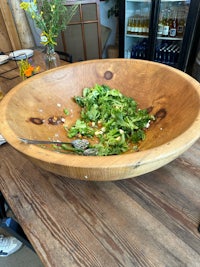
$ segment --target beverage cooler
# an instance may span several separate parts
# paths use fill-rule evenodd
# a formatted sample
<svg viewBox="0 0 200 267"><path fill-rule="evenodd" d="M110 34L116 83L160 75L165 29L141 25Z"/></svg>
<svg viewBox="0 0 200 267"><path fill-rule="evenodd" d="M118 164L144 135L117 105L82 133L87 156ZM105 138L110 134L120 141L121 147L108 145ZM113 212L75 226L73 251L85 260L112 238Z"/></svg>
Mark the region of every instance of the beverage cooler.
<svg viewBox="0 0 200 267"><path fill-rule="evenodd" d="M119 25L119 57L151 60L172 66L189 73L196 56L200 33L200 0L140 0L120 0Z"/></svg>

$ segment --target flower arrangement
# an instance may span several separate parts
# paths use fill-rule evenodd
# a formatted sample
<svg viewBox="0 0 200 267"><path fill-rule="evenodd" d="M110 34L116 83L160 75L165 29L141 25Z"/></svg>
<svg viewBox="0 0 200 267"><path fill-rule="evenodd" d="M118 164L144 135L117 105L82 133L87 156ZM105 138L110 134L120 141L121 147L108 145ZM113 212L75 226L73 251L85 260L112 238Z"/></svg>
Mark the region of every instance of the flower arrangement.
<svg viewBox="0 0 200 267"><path fill-rule="evenodd" d="M31 65L29 61L28 60L28 59L24 60L21 60L19 63L20 76L21 76L23 80L24 80L38 73L39 73L40 69L40 66L34 67L36 66Z"/></svg>
<svg viewBox="0 0 200 267"><path fill-rule="evenodd" d="M53 46L57 44L56 39L61 31L65 30L70 21L76 12L78 6L77 4L73 4L69 6L63 4L67 1L61 0L31 0L28 2L22 2L20 5L21 8L26 11L29 16L34 20L36 25L41 31L41 43L44 45L48 45L48 44Z"/></svg>

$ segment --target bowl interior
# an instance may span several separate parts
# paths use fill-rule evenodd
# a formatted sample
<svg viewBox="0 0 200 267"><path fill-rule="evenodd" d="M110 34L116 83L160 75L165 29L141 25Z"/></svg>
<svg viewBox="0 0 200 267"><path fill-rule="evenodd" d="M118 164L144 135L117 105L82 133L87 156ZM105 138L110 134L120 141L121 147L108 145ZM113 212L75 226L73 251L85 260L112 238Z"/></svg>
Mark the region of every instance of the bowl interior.
<svg viewBox="0 0 200 267"><path fill-rule="evenodd" d="M86 160L82 159L77 162L77 156L72 156L64 158L57 153L43 155L42 148L35 146L27 148L19 142L18 137L33 139L46 140L50 139L59 140L68 140L63 125L52 125L48 123L48 118L55 116L57 117L62 116L66 117L66 123L69 127L76 121L79 116L80 109L76 103L71 99L76 95L82 95L83 88L88 87L92 87L96 84L106 84L112 88L119 89L122 93L135 99L138 103L140 108L150 108L152 114L156 115L157 119L148 130L146 135L146 139L141 143L140 148L141 153L159 147L159 153L164 154L166 150L161 147L190 131L189 135L184 136L186 143L198 138L199 134L193 125L199 117L200 97L199 83L184 73L176 69L160 64L153 62L138 60L116 59L106 59L104 60L94 60L77 63L72 64L39 74L34 77L23 82L10 91L8 95L4 98L0 107L2 113L0 120L1 123L0 130L9 143L22 152L34 158L44 159L44 161L51 161L62 165L79 164L86 165ZM106 159L101 159L94 159L92 163L87 160L87 164L101 168L101 164L108 164ZM122 158L127 158L129 166L139 157L134 155L128 158L126 155ZM38 125L32 122L31 118L41 119L43 123ZM119 155L115 162L114 165L120 164L122 155ZM70 112L70 116L65 116L63 111L66 107ZM174 141L175 147L180 145ZM178 148L170 147L171 151ZM126 160L122 163L126 166ZM182 140L180 146L184 145Z"/></svg>
<svg viewBox="0 0 200 267"><path fill-rule="evenodd" d="M157 116L157 120L150 128L147 132L147 137L140 147L143 150L159 146L168 142L188 129L196 117L199 111L199 95L192 87L191 80L186 77L176 70L163 65L144 61L137 61L117 60L115 61L104 60L100 61L94 61L87 63L79 64L74 64L69 67L63 68L43 74L37 76L25 82L17 87L13 92L7 107L6 118L12 131L19 137L24 137L32 139L40 139L44 140L53 139L66 140L66 132L62 125L52 125L48 123L48 118L55 116L62 116L66 117L66 121L69 126L73 124L79 116L80 108L74 102L72 98L76 95L82 95L83 88L93 86L97 83L100 84L106 84L113 88L119 89L122 93L135 99L141 108L148 108L152 109L151 113ZM44 123L40 125L31 122L31 118L40 118ZM70 115L66 116L63 112L64 107L70 111Z"/></svg>

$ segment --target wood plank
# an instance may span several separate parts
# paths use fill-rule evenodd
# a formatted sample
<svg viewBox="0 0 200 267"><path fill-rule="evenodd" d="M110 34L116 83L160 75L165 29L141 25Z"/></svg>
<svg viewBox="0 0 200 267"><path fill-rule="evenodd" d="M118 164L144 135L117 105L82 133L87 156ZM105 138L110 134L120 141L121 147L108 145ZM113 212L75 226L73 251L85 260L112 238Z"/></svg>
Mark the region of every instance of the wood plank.
<svg viewBox="0 0 200 267"><path fill-rule="evenodd" d="M25 11L20 8L20 0L11 0L10 3L10 8L12 12L13 18L15 22L16 28L18 33L22 48L31 48L35 46L35 44L32 33L30 29L28 21L26 17Z"/></svg>
<svg viewBox="0 0 200 267"><path fill-rule="evenodd" d="M1 51L5 52L10 51L12 50L12 46L10 41L9 38L8 34L4 21L1 10L0 11L0 38L1 42L0 43L0 51Z"/></svg>
<svg viewBox="0 0 200 267"><path fill-rule="evenodd" d="M13 50L21 49L21 45L17 30L16 29L15 24L13 20L12 14L9 7L8 2L5 0L1 0L0 3L0 8L2 15L2 16L4 20L7 32L11 43L12 49Z"/></svg>

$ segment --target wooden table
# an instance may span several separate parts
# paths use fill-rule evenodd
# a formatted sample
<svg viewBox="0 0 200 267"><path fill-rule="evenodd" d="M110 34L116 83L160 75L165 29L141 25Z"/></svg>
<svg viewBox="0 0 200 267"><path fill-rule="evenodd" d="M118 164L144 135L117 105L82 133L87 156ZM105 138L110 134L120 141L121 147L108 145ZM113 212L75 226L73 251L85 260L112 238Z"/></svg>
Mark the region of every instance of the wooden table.
<svg viewBox="0 0 200 267"><path fill-rule="evenodd" d="M1 89L4 93L5 94L16 85L22 81L22 79L19 75L18 61L9 60L8 63L6 63L2 65L0 65L0 87ZM44 60L44 55L42 51L42 48L38 48L34 50L34 54L32 58L30 59L33 65L36 66L40 66L40 72L42 72L46 70L46 68ZM60 64L61 65L65 65L69 63L61 59Z"/></svg>
<svg viewBox="0 0 200 267"><path fill-rule="evenodd" d="M112 182L91 182L74 180L47 172L35 166L17 151L7 144L0 146L0 189L13 211L24 231L44 265L50 267L76 267L80 266L89 267L135 267L139 266L154 267L180 267L184 266L193 267L200 267L200 234L197 229L200 222L200 140L198 140L187 152L166 166L148 174L135 178Z"/></svg>
<svg viewBox="0 0 200 267"><path fill-rule="evenodd" d="M197 230L200 218L200 139L195 145L180 157L166 166L148 174L135 178L113 182L92 182L72 180L65 177L58 176L36 167L17 151L7 144L0 147L0 189L8 202L31 243L45 266L58 267L90 266L95 267L137 266L194 267L200 266L200 234Z"/></svg>

